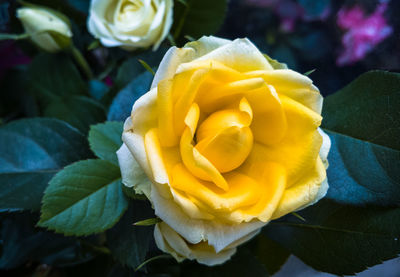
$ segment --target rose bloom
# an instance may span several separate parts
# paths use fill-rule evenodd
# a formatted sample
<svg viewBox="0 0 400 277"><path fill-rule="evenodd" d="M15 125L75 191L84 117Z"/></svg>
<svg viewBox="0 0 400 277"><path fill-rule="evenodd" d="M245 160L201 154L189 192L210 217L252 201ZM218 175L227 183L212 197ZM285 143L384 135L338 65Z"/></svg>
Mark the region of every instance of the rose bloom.
<svg viewBox="0 0 400 277"><path fill-rule="evenodd" d="M153 50L157 49L168 34L172 24L173 4L173 0L92 0L88 22L88 26L89 32L99 39L104 46L111 47L119 46L130 51L139 48L145 48L154 45Z"/></svg>
<svg viewBox="0 0 400 277"><path fill-rule="evenodd" d="M212 265L223 263L235 253L237 246L255 236L269 221L303 208L316 202L325 195L328 188L326 177L327 156L330 146L329 137L320 130L322 101L320 93L308 77L288 69L274 69L265 56L247 39L227 40L214 37L204 37L181 48L172 47L165 55L154 78L150 91L145 94L133 105L132 114L125 122L122 148L117 152L124 184L147 196L155 209L155 213L163 222L156 225L154 233L156 242L160 249L173 255L177 260L194 259L203 264ZM142 179L140 167L149 178Z"/></svg>
<svg viewBox="0 0 400 277"><path fill-rule="evenodd" d="M53 53L61 50L69 46L71 42L72 33L69 20L62 14L49 8L40 6L33 6L31 7L26 7L20 8L16 11L17 15L30 39L39 47L45 51Z"/></svg>

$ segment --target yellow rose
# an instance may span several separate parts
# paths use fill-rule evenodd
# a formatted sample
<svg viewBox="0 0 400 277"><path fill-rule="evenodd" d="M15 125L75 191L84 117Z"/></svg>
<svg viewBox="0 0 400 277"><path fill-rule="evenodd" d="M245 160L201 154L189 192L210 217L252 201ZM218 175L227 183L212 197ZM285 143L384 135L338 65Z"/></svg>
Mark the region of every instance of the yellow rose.
<svg viewBox="0 0 400 277"><path fill-rule="evenodd" d="M119 160L124 184L135 188L137 192L144 193L154 206L155 214L164 221L155 227L155 240L160 249L173 255L178 261L188 258L209 265L219 264L230 258L237 246L253 237L271 220L313 204L325 195L328 188L325 165L330 145L329 137L320 130L322 97L308 77L288 69L275 70L268 61L248 39L230 41L214 37L203 37L198 41L189 43L182 48L172 47L165 55L154 78L151 90L142 96L133 106L131 117L126 120L122 137L124 143L117 153ZM149 182L137 182L138 166L148 175Z"/></svg>
<svg viewBox="0 0 400 277"><path fill-rule="evenodd" d="M137 48L144 48L153 45L153 49L156 50L168 34L172 24L173 0L92 0L90 10L90 15L88 21L88 26L89 32L99 39L104 46L110 47L119 46L129 50L133 50Z"/></svg>
<svg viewBox="0 0 400 277"><path fill-rule="evenodd" d="M44 50L50 52L57 52L70 45L72 34L69 21L65 16L49 8L37 6L31 6L17 9L17 16L21 22L26 32L34 43Z"/></svg>

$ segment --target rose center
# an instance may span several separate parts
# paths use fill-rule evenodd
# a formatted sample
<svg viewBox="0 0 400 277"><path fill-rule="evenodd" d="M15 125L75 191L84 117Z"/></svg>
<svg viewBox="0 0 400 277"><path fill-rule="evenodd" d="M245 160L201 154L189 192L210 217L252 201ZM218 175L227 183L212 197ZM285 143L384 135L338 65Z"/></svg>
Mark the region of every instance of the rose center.
<svg viewBox="0 0 400 277"><path fill-rule="evenodd" d="M196 133L197 143L195 148L205 157L222 173L228 172L237 168L246 160L253 146L253 135L250 126L252 119L252 111L247 101L244 97L239 104L239 109L227 109L215 112L208 116L200 125Z"/></svg>

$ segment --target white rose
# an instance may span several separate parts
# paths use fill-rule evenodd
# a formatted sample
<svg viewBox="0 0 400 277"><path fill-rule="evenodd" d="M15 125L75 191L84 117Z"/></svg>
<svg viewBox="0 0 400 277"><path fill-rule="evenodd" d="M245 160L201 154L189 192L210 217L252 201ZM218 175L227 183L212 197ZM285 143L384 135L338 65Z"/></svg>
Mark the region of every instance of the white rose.
<svg viewBox="0 0 400 277"><path fill-rule="evenodd" d="M72 34L69 21L65 16L51 9L43 7L36 6L34 7L25 7L17 10L17 16L20 20L26 32L34 43L44 50L50 52L56 52L70 45Z"/></svg>
<svg viewBox="0 0 400 277"><path fill-rule="evenodd" d="M139 48L144 48L153 45L153 50L157 49L168 34L173 20L173 0L92 0L90 10L90 15L88 21L88 29L95 37L99 39L104 46L111 47L119 46L125 49L132 50Z"/></svg>

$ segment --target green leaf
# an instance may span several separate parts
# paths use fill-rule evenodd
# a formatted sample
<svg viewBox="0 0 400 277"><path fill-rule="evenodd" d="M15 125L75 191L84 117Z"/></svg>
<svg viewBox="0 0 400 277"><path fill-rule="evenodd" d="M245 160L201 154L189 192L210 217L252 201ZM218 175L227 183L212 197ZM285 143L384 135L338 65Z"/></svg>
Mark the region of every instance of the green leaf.
<svg viewBox="0 0 400 277"><path fill-rule="evenodd" d="M63 266L82 263L92 259L93 255L82 248L79 242L72 238L68 238L60 235L44 231L34 227L37 221L37 215L26 212L22 213L1 214L0 240L2 241L2 249L0 257L0 269L10 269L15 268L29 262L38 262L50 265Z"/></svg>
<svg viewBox="0 0 400 277"><path fill-rule="evenodd" d="M107 231L107 243L112 253L122 265L127 265L134 269L144 261L150 245L150 242L153 237L153 228L144 226L132 226L133 223L144 219L154 217L154 212L147 201L131 201L129 209L118 223L118 224L111 229Z"/></svg>
<svg viewBox="0 0 400 277"><path fill-rule="evenodd" d="M87 95L87 87L75 66L67 56L63 54L40 54L35 57L28 70L28 74L33 86L34 91L45 100L51 100L52 97L57 96L62 96L66 97L70 95Z"/></svg>
<svg viewBox="0 0 400 277"><path fill-rule="evenodd" d="M134 223L133 225L138 226L151 226L156 224L160 222L162 222L162 220L161 219L156 217L157 218L151 218L139 221Z"/></svg>
<svg viewBox="0 0 400 277"><path fill-rule="evenodd" d="M65 166L75 161L90 157L90 151L86 138L74 128L63 122L55 119L37 118L14 121L0 128L0 209L25 209L38 210L45 189L50 179Z"/></svg>
<svg viewBox="0 0 400 277"><path fill-rule="evenodd" d="M330 186L327 197L343 203L362 205L370 204L382 206L400 206L400 139L400 80L400 74L378 71L373 71L362 75L352 83L333 95L329 96L325 99L323 111L323 127L327 129L332 141L332 148L328 158L330 165L328 169L328 178Z"/></svg>
<svg viewBox="0 0 400 277"><path fill-rule="evenodd" d="M291 214L280 220L269 223L263 230L266 235L289 250L307 264L318 270L338 275L350 275L364 270L368 267L378 264L385 260L397 257L400 252L400 208L366 208L342 205L327 199L325 199L312 206L300 212L301 216L307 219L305 223Z"/></svg>
<svg viewBox="0 0 400 277"><path fill-rule="evenodd" d="M263 55L274 69L288 69L288 68L287 64L279 62L278 60L272 58L268 55L267 54L263 54Z"/></svg>
<svg viewBox="0 0 400 277"><path fill-rule="evenodd" d="M103 160L88 160L77 162L67 167L56 175L50 182L43 198L43 203L41 211L41 217L38 225L66 235L87 235L101 232L112 227L120 218L128 206L128 202L123 193L121 186L120 171L118 167L111 163Z"/></svg>
<svg viewBox="0 0 400 277"><path fill-rule="evenodd" d="M269 239L262 233L256 237L251 243L254 250L252 251L258 260L263 264L270 275L272 275L279 271L279 270L284 264L287 260L290 254L287 250L278 244L273 241Z"/></svg>
<svg viewBox="0 0 400 277"><path fill-rule="evenodd" d="M400 140L394 138L400 137L400 74L381 71L371 71L362 75L350 84L332 95L325 98L323 112L323 127L335 132L397 150L400 150Z"/></svg>
<svg viewBox="0 0 400 277"><path fill-rule="evenodd" d="M118 94L128 86L132 82L137 79L141 76L148 76L149 80L145 91L140 91L141 95L148 91L153 77L152 75L145 75L146 70L143 66L138 60L139 59L144 61L153 69L157 68L161 60L168 49L161 47L155 52L151 51L146 51L136 56L129 59L124 59L124 61L118 70L113 87L109 91L102 100L103 103L111 104L111 102L115 102L115 98L118 98ZM125 105L130 106L130 110L131 109L135 99L127 99ZM111 118L109 113L108 120L124 120L127 118L119 119L115 118ZM135 88L135 95L137 92Z"/></svg>
<svg viewBox="0 0 400 277"><path fill-rule="evenodd" d="M89 82L89 92L92 98L99 100L103 97L104 97L107 92L108 92L109 88L106 84L100 81L96 80L92 80L90 81Z"/></svg>
<svg viewBox="0 0 400 277"><path fill-rule="evenodd" d="M29 80L26 87L35 97L41 109L41 116L54 117L66 121L83 132L87 132L90 125L100 122L105 120L105 110L99 103L89 98L88 87L81 77L75 66L67 56L62 54L55 55L46 54L42 54L37 56L29 66L28 75Z"/></svg>
<svg viewBox="0 0 400 277"><path fill-rule="evenodd" d="M155 75L155 73L153 69L144 61L140 59L138 59L139 63L149 72L153 75Z"/></svg>
<svg viewBox="0 0 400 277"><path fill-rule="evenodd" d="M217 32L224 21L227 9L227 0L187 0L185 5L181 3L176 3L174 9L174 23L172 30L175 39L182 38L185 36L189 36L197 39L204 35L212 35Z"/></svg>
<svg viewBox="0 0 400 277"><path fill-rule="evenodd" d="M97 102L87 97L83 96L72 96L68 97L58 97L53 99L43 110L42 115L48 117L54 117L65 121L77 128L81 131L85 133L88 131L90 125L100 122L104 121L106 119L105 115L105 111L103 107Z"/></svg>
<svg viewBox="0 0 400 277"><path fill-rule="evenodd" d="M266 270L266 269L255 256L253 252L249 249L247 245L242 245L244 246L239 247L236 254L229 260L225 263L221 265L211 267L198 264L195 262L186 262L182 264L182 276L187 276L200 277L204 276L211 277L220 277L243 276L249 276L266 277L270 276Z"/></svg>
<svg viewBox="0 0 400 277"><path fill-rule="evenodd" d="M123 122L107 122L102 124L92 125L90 129L88 139L92 150L96 155L98 157L104 160L110 161L118 166L118 160L116 155L116 151L121 147L122 143L122 139L121 139L123 128Z"/></svg>
<svg viewBox="0 0 400 277"><path fill-rule="evenodd" d="M126 60L120 67L116 77L115 82L119 87L120 89L127 85L140 74L148 70L141 64L139 60L145 61L148 66L153 69L157 67L168 49L160 47L156 52L151 51L147 51L136 56Z"/></svg>
<svg viewBox="0 0 400 277"><path fill-rule="evenodd" d="M72 7L77 10L83 13L87 14L89 10L90 2L89 0L67 0L66 2Z"/></svg>
<svg viewBox="0 0 400 277"><path fill-rule="evenodd" d="M140 74L129 83L126 87L122 89L114 99L110 106L107 118L108 120L119 121L123 121L130 116L133 104L138 99L145 93L149 91L151 83L153 79L153 75L149 72L145 72Z"/></svg>
<svg viewBox="0 0 400 277"><path fill-rule="evenodd" d="M146 196L142 194L138 194L136 193L134 188L132 187L127 187L125 184L124 186L123 184L122 189L125 195L129 198L137 200L147 200L147 198ZM143 176L145 179L145 174Z"/></svg>
<svg viewBox="0 0 400 277"><path fill-rule="evenodd" d="M314 69L312 69L304 73L303 74L303 75L308 76L312 74L312 73L316 71L315 67Z"/></svg>
<svg viewBox="0 0 400 277"><path fill-rule="evenodd" d="M328 178L328 182L330 186L326 197L345 204L362 205L372 205L388 207L400 205L400 151L333 132L326 131L330 137L332 145L328 158L329 162L329 167L327 171Z"/></svg>

